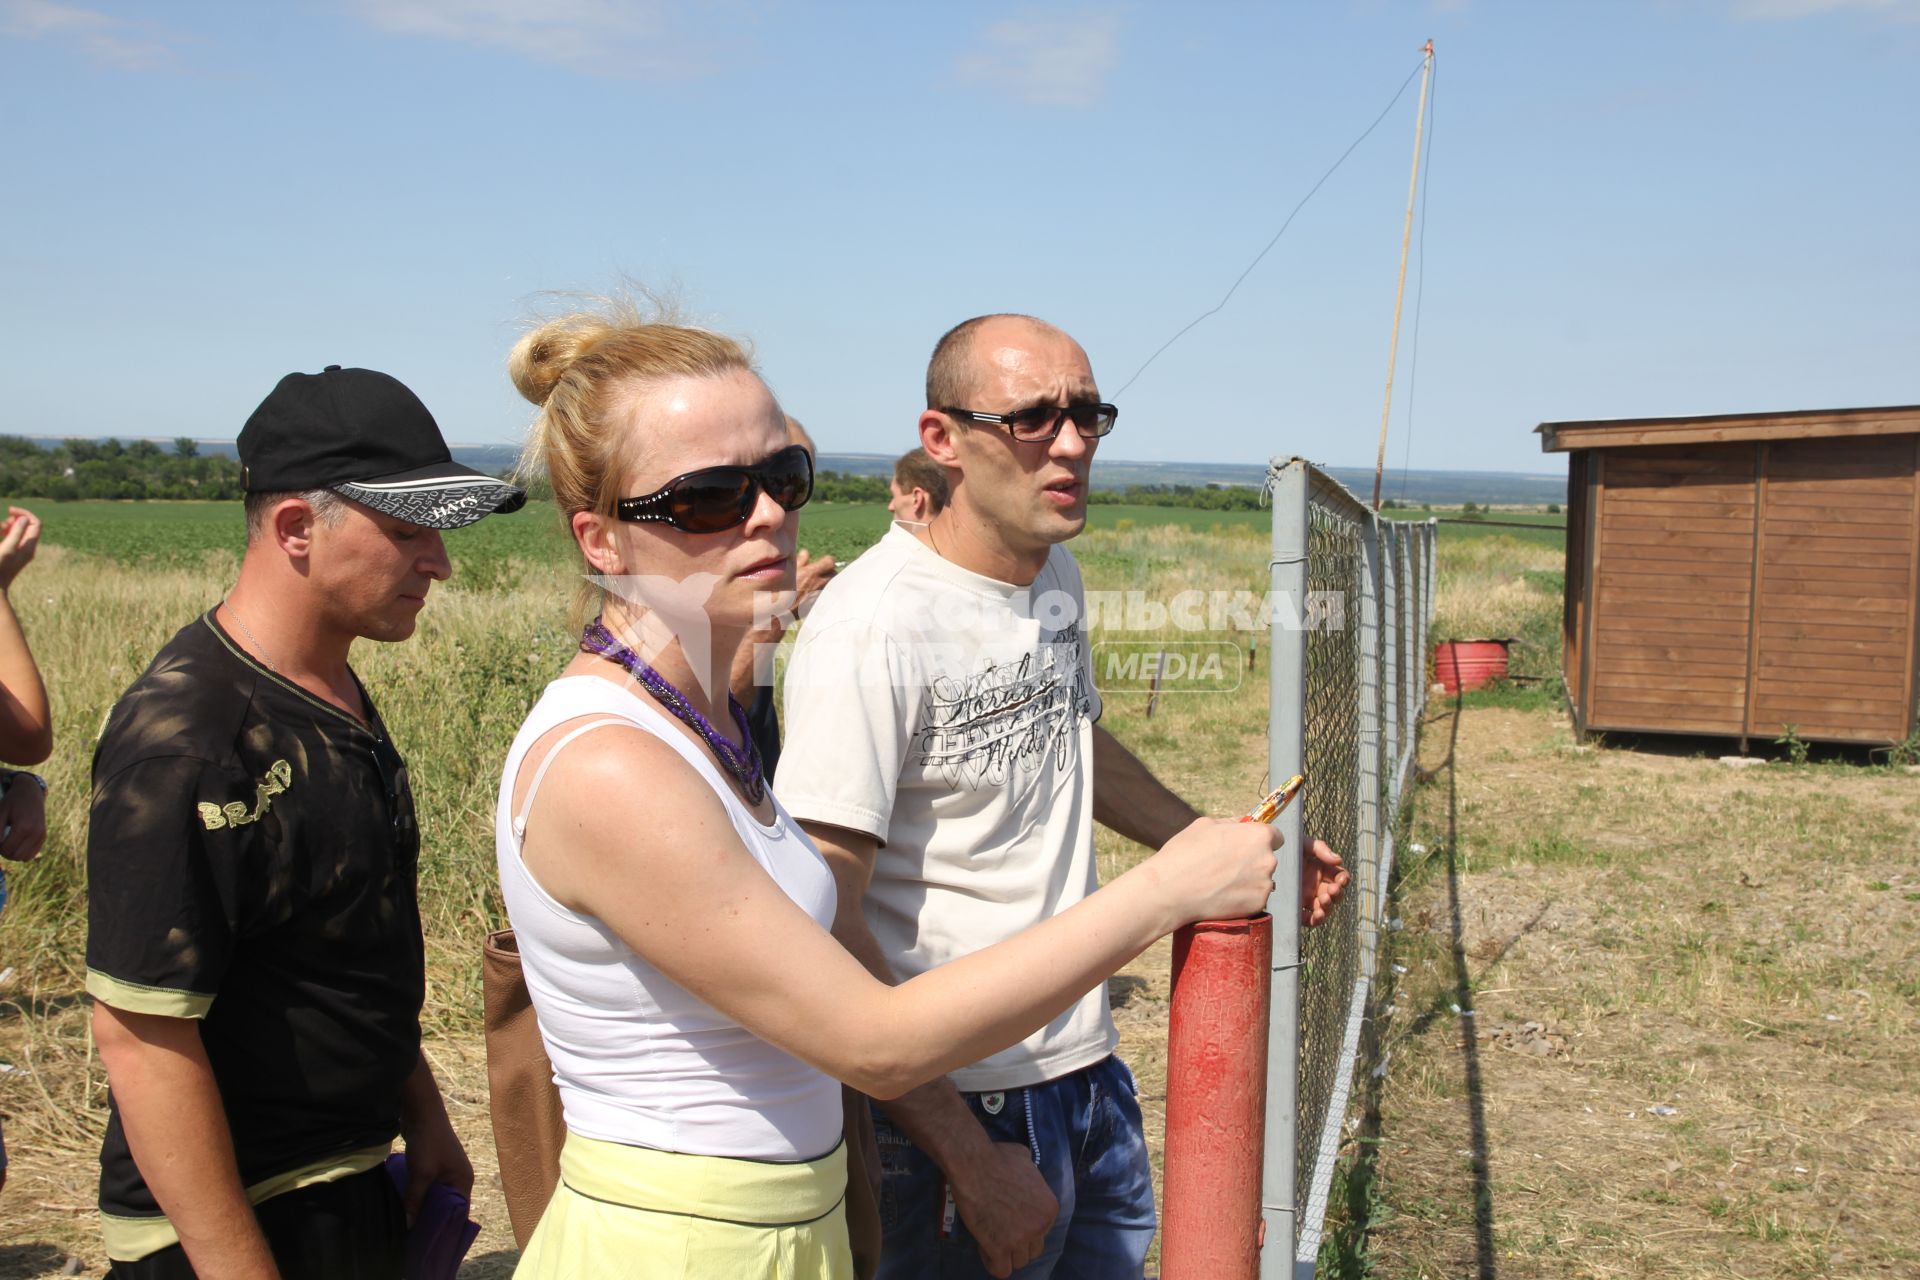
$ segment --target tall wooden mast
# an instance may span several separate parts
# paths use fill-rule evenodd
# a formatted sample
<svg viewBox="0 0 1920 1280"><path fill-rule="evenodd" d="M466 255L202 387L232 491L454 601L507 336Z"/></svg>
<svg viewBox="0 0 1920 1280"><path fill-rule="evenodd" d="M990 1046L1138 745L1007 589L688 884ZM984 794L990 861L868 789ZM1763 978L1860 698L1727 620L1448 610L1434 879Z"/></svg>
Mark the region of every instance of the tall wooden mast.
<svg viewBox="0 0 1920 1280"><path fill-rule="evenodd" d="M1403 234L1382 420L1378 444L1372 506L1377 513L1381 504L1381 490L1403 300L1406 270L1419 176L1422 134L1434 56L1433 42L1429 39L1424 46L1422 85L1416 123L1412 170Z"/></svg>

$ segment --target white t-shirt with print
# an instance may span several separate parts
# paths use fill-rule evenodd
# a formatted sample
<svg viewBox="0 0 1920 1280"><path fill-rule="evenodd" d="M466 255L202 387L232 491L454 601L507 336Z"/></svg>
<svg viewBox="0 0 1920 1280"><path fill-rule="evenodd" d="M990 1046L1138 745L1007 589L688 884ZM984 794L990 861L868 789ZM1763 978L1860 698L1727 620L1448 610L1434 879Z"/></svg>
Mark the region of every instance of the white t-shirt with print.
<svg viewBox="0 0 1920 1280"><path fill-rule="evenodd" d="M774 788L793 817L872 835L882 841L865 901L866 921L901 980L1011 936L1072 906L1098 887L1093 855L1092 727L1101 707L1092 679L1081 577L1071 554L1057 545L1031 587L1018 587L953 566L898 525L830 582L800 629L785 677L785 740ZM1026 1041L951 1075L958 1088L970 1091L1015 1088L1062 1076L1108 1056L1118 1042L1103 983Z"/></svg>

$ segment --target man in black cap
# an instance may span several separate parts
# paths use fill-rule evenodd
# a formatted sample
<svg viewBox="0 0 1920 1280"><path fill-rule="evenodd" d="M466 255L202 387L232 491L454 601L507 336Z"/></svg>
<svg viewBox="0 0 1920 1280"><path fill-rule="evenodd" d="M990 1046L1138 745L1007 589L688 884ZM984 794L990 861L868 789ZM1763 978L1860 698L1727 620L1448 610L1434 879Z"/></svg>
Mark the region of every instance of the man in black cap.
<svg viewBox="0 0 1920 1280"><path fill-rule="evenodd" d="M431 585L452 572L439 531L522 506L524 491L454 463L430 413L406 387L384 373L336 367L285 377L248 420L238 441L246 488L247 545L236 584L222 603L179 631L115 706L94 753L87 970L95 1034L111 1085L100 1199L113 1277L400 1277L408 1218L435 1180L468 1194L473 1176L419 1044L425 970L415 883L419 841L405 765L347 659L354 639L398 641L411 636ZM396 1136L404 1139L411 1179L403 1198L382 1167Z"/></svg>

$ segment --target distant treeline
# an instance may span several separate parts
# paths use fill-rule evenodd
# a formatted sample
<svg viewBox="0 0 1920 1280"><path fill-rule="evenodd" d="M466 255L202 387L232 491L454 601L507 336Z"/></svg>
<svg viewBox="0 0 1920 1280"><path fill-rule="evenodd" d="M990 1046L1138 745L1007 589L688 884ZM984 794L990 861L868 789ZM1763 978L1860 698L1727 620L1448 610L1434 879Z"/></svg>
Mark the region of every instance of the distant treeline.
<svg viewBox="0 0 1920 1280"><path fill-rule="evenodd" d="M1088 496L1089 504L1137 505L1171 507L1217 511L1257 510L1262 506L1260 490L1241 486L1197 485L1133 485L1120 489L1093 489ZM826 470L817 473L814 497L818 501L856 503L885 502L891 496L887 479Z"/></svg>
<svg viewBox="0 0 1920 1280"><path fill-rule="evenodd" d="M830 470L821 470L816 473L813 500L837 503L886 503L891 497L889 481L886 477L858 475Z"/></svg>
<svg viewBox="0 0 1920 1280"><path fill-rule="evenodd" d="M887 479L879 477L857 475L828 470L816 472L813 501L844 503L886 503L891 496ZM530 477L518 478L514 482L524 484L531 498L538 500L549 500L552 495L551 483L544 474L536 474Z"/></svg>
<svg viewBox="0 0 1920 1280"><path fill-rule="evenodd" d="M200 455L194 440L178 438L170 450L144 439L124 445L116 439L96 440L71 439L49 449L19 437L0 436L0 494L25 498L46 498L58 501L86 499L187 499L236 500L243 496L239 464L235 459Z"/></svg>

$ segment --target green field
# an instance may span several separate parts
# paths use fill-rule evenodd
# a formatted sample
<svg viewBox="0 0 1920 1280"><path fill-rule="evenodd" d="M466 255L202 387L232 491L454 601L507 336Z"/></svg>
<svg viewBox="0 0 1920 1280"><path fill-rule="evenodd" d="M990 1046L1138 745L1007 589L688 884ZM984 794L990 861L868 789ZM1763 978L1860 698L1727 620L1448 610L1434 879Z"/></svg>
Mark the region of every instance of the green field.
<svg viewBox="0 0 1920 1280"><path fill-rule="evenodd" d="M63 503L29 499L21 502L42 516L44 543L129 564L196 566L210 552L240 553L245 539L238 503L83 501ZM568 557L564 531L550 503L534 502L518 513L447 533L447 544L456 564L456 585L477 588L495 586L511 561L563 561ZM1191 531L1240 534L1271 529L1269 510L1222 512L1163 506L1095 505L1089 508L1089 529L1122 533L1131 529L1170 525ZM817 554L830 554L845 562L882 536L890 519L881 504L819 503L809 505L802 515L801 544ZM1448 540L1502 535L1527 544L1562 546L1565 534L1549 526L1537 532L1456 523L1442 526ZM1528 512L1500 512L1496 520L1557 526L1565 517ZM1453 511L1400 510L1385 512L1390 518L1416 520Z"/></svg>
<svg viewBox="0 0 1920 1280"><path fill-rule="evenodd" d="M1463 636L1487 629L1523 639L1517 670L1546 674L1558 666L1558 598L1561 588L1562 516L1533 512L1500 512L1493 518L1546 526L1536 531L1456 522L1440 525L1441 542L1458 550L1446 563L1436 637ZM197 502L37 501L30 504L43 518L45 544L131 566L194 570L225 553L238 559L244 540L239 504ZM1257 565L1272 519L1269 511L1220 512L1162 506L1096 505L1089 508L1089 531L1074 547L1088 581L1135 589L1178 569L1193 552L1177 535L1218 538ZM484 593L519 586L530 571L571 569L574 555L552 504L534 501L520 512L445 534L455 571L451 586L463 592ZM815 502L804 509L799 545L847 563L883 536L891 518L880 504ZM1416 520L1458 512L1398 509L1385 513L1396 519ZM1134 537L1161 530L1159 538Z"/></svg>
<svg viewBox="0 0 1920 1280"><path fill-rule="evenodd" d="M1381 512L1383 518L1416 521L1436 517L1448 521L1441 526L1443 536L1451 539L1496 536L1507 536L1518 542L1543 546L1564 547L1565 514L1536 511L1494 511L1487 513L1487 521L1499 522L1490 525L1462 519L1459 508L1422 509L1395 508ZM1538 531L1508 527L1514 524L1541 525Z"/></svg>
<svg viewBox="0 0 1920 1280"><path fill-rule="evenodd" d="M42 516L44 543L129 564L181 566L198 564L209 552L242 552L244 540L241 512L237 503L16 500ZM506 561L564 560L568 552L564 532L551 503L534 502L513 516L488 520L445 535L460 586L493 586ZM803 511L800 542L814 552L848 560L878 540L890 523L886 509L880 504L814 503ZM1090 527L1123 532L1137 526L1173 525L1196 531L1270 527L1268 512L1211 512L1180 508L1106 505L1091 508Z"/></svg>
<svg viewBox="0 0 1920 1280"><path fill-rule="evenodd" d="M147 563L170 566L198 563L210 552L227 550L238 557L245 540L239 503L152 501L141 502L101 501L57 502L45 499L7 499L34 512L43 520L42 544L109 558L124 563Z"/></svg>

